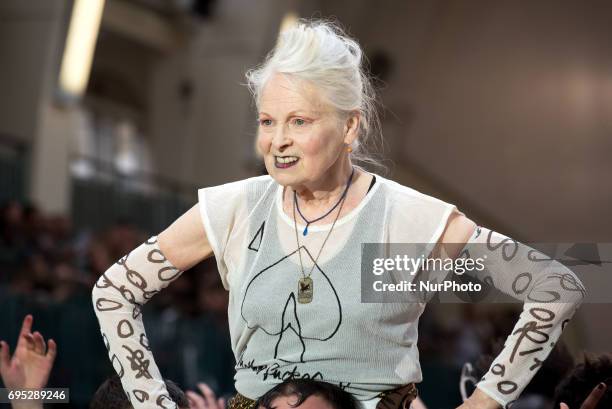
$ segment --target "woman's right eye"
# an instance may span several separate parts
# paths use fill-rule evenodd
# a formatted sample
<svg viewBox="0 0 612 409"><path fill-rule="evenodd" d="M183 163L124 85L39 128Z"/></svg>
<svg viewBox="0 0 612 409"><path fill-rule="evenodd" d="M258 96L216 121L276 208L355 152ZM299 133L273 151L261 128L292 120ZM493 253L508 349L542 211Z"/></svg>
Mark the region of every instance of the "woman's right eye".
<svg viewBox="0 0 612 409"><path fill-rule="evenodd" d="M260 119L259 122L261 126L268 126L272 125L272 120L270 119Z"/></svg>

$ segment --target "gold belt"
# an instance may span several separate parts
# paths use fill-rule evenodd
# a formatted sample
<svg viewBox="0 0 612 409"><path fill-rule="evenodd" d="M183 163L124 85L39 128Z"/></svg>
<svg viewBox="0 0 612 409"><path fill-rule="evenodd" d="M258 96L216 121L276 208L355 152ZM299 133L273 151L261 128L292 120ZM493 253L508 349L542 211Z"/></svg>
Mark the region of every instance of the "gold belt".
<svg viewBox="0 0 612 409"><path fill-rule="evenodd" d="M410 404L418 395L418 391L414 383L411 383L388 391L381 392L378 396L382 399L377 404L376 409L410 409Z"/></svg>
<svg viewBox="0 0 612 409"><path fill-rule="evenodd" d="M382 399L377 404L377 409L407 409L410 407L410 403L418 396L418 391L415 384L411 383L392 390L382 392L377 396ZM256 409L256 401L254 401L238 393L228 401L228 409Z"/></svg>
<svg viewBox="0 0 612 409"><path fill-rule="evenodd" d="M228 409L251 409L255 408L256 401L255 401L244 396L238 393L228 401Z"/></svg>

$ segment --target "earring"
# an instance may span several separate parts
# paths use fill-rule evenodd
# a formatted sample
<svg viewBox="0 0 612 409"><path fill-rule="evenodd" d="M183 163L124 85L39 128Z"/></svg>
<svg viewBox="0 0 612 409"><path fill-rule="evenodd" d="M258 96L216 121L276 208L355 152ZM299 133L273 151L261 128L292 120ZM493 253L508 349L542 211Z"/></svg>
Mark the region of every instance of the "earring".
<svg viewBox="0 0 612 409"><path fill-rule="evenodd" d="M350 153L353 151L352 147L348 146L347 148L347 152Z"/></svg>

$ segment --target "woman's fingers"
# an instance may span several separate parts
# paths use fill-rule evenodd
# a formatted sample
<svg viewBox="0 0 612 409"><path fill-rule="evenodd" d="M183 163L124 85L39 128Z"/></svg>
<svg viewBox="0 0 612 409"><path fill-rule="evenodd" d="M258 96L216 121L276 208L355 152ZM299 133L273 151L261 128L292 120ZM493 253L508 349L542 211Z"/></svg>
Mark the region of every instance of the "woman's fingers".
<svg viewBox="0 0 612 409"><path fill-rule="evenodd" d="M51 338L48 342L48 347L46 356L51 361L49 362L53 363L57 354L57 346L56 342L52 339Z"/></svg>
<svg viewBox="0 0 612 409"><path fill-rule="evenodd" d="M27 350L35 350L36 346L35 344L35 340L32 333L26 333L21 336L21 339L25 340Z"/></svg>
<svg viewBox="0 0 612 409"><path fill-rule="evenodd" d="M212 406L212 405L216 404L216 395L208 385L204 383L198 383L197 385L202 394L203 394L207 404Z"/></svg>
<svg viewBox="0 0 612 409"><path fill-rule="evenodd" d="M191 405L191 409L207 409L208 407L204 398L198 394L192 391L187 391L186 393Z"/></svg>
<svg viewBox="0 0 612 409"><path fill-rule="evenodd" d="M607 385L605 383L601 382L593 389L584 401L580 407L580 409L595 409L601 399L605 393L607 389ZM562 402L560 404L560 409L570 409L568 405Z"/></svg>
<svg viewBox="0 0 612 409"><path fill-rule="evenodd" d="M37 353L41 355L45 355L51 352L52 359L54 359L56 353L57 345L53 341L53 351L47 351L47 346L45 342L44 338L40 332L36 331L32 334L31 332L33 320L33 315L27 314L23 321L18 340L18 347L25 341L25 346L28 350L32 350Z"/></svg>
<svg viewBox="0 0 612 409"><path fill-rule="evenodd" d="M597 385L591 392L585 400L579 409L595 409L598 403L601 399L606 391L607 385L602 382Z"/></svg>
<svg viewBox="0 0 612 409"><path fill-rule="evenodd" d="M0 370L3 370L3 368L8 368L10 365L10 349L9 345L5 342L4 341L0 341Z"/></svg>
<svg viewBox="0 0 612 409"><path fill-rule="evenodd" d="M200 395L192 391L187 391L188 400L189 399L193 409L225 409L225 399L221 398L217 399L215 394L211 388L207 384L203 383L198 383L197 386L200 391L203 395Z"/></svg>
<svg viewBox="0 0 612 409"><path fill-rule="evenodd" d="M36 331L31 335L33 335L34 341L34 351L39 354L41 355L45 355L46 351L46 345L43 336L37 331Z"/></svg>
<svg viewBox="0 0 612 409"><path fill-rule="evenodd" d="M28 314L24 318L20 332L19 337L20 337L31 332L32 325L33 319L32 315Z"/></svg>

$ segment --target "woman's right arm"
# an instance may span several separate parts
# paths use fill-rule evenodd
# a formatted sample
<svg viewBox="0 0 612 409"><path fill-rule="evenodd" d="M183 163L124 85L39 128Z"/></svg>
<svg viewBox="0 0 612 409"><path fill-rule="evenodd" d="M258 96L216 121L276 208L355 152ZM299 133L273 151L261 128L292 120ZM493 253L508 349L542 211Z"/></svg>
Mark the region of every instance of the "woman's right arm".
<svg viewBox="0 0 612 409"><path fill-rule="evenodd" d="M212 255L212 249L207 237L202 221L198 203L171 224L168 228L158 235L158 240L161 251L172 264L180 270L187 270Z"/></svg>
<svg viewBox="0 0 612 409"><path fill-rule="evenodd" d="M135 409L156 407L163 408L177 408L176 404L171 400L159 371L154 361L147 339L141 315L142 306L154 295L180 276L183 271L195 265L212 254L212 250L207 238L199 211L199 206L195 205L158 236L153 237L120 259L103 274L97 282L92 292L92 298L95 312L98 318L103 339L113 367L120 377L125 391Z"/></svg>

